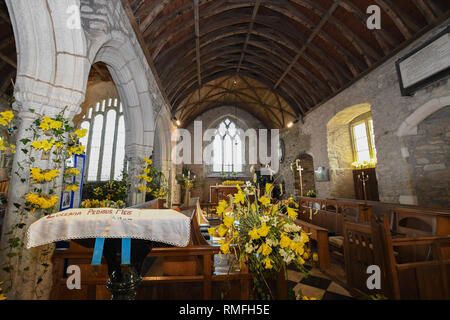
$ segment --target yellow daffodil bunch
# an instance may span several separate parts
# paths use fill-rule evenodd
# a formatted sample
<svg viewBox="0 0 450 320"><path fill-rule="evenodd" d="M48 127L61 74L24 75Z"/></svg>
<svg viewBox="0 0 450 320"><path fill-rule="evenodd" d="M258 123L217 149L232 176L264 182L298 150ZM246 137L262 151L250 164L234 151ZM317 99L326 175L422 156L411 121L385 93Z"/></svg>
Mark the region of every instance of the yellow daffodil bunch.
<svg viewBox="0 0 450 320"><path fill-rule="evenodd" d="M31 182L32 184L36 183L40 183L49 182L59 176L59 170L52 170L48 169L46 170L42 170L39 168L30 168L30 175L33 181Z"/></svg>
<svg viewBox="0 0 450 320"><path fill-rule="evenodd" d="M76 176L81 173L80 172L78 169L74 168L67 168L64 173L65 176L68 177L72 176Z"/></svg>
<svg viewBox="0 0 450 320"><path fill-rule="evenodd" d="M81 208L123 208L126 204L121 200L116 201L108 200L86 199L88 200L84 200L81 204Z"/></svg>
<svg viewBox="0 0 450 320"><path fill-rule="evenodd" d="M57 202L59 198L57 196L49 195L45 195L41 194L41 195L34 193L28 193L25 198L26 202L31 205L32 209L29 211L31 215L37 209L49 209L54 207Z"/></svg>
<svg viewBox="0 0 450 320"><path fill-rule="evenodd" d="M54 120L49 117L42 117L40 122L39 126L44 132L49 130L51 129L58 130L62 128L63 124L63 122L62 121Z"/></svg>
<svg viewBox="0 0 450 320"><path fill-rule="evenodd" d="M8 126L6 125L10 124L14 117L14 115L12 111L8 110L0 113L0 125L4 126Z"/></svg>
<svg viewBox="0 0 450 320"><path fill-rule="evenodd" d="M377 159L376 158L372 158L368 161L356 161L351 164L354 168L359 169L368 168L372 168L376 167L377 161Z"/></svg>
<svg viewBox="0 0 450 320"><path fill-rule="evenodd" d="M223 182L222 181L222 185L242 185L246 182L242 181L232 180L227 180Z"/></svg>
<svg viewBox="0 0 450 320"><path fill-rule="evenodd" d="M70 185L66 185L65 190L65 191L72 192L70 191L74 192L78 190L79 190L79 186L76 184L68 184Z"/></svg>
<svg viewBox="0 0 450 320"><path fill-rule="evenodd" d="M167 196L166 188L162 185L162 181L164 177L162 173L158 170L152 166L153 162L150 158L145 158L141 161L143 162L143 166L141 174L137 177L139 181L138 191L144 192L152 198L154 199L163 198Z"/></svg>
<svg viewBox="0 0 450 320"><path fill-rule="evenodd" d="M84 150L85 150L85 146L81 145L75 145L77 146L70 147L66 150L70 157L71 156L74 154L79 155L83 154Z"/></svg>
<svg viewBox="0 0 450 320"><path fill-rule="evenodd" d="M220 201L215 211L222 219L222 224L215 228L208 229L208 233L213 237L219 238L220 249L222 254L233 254L241 263L246 263L254 278L266 277L270 272L286 270L286 264L294 264L301 272L308 272L304 267L305 262L311 258L311 251L308 246L309 242L309 234L303 232L301 228L295 224L295 219L298 213L298 205L292 198L274 203L272 198L273 184L266 184L263 195L258 197L259 191L248 182L244 188L237 186L238 192L233 195L229 195L229 200Z"/></svg>

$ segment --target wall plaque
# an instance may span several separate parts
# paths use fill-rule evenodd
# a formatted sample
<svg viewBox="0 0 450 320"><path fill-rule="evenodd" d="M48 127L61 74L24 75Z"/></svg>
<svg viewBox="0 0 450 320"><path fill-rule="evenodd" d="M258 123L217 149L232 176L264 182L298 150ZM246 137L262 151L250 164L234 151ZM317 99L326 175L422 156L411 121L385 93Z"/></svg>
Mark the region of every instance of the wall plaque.
<svg viewBox="0 0 450 320"><path fill-rule="evenodd" d="M450 25L446 29L396 62L396 66L400 84L401 91L403 96L411 95L418 90L450 75Z"/></svg>

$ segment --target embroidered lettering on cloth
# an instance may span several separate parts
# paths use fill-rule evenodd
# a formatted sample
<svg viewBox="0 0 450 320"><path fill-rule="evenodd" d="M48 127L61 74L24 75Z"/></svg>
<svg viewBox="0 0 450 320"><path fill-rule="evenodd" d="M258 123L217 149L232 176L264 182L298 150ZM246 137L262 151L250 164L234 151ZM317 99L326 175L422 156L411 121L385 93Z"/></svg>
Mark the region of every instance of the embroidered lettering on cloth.
<svg viewBox="0 0 450 320"><path fill-rule="evenodd" d="M129 238L155 241L181 247L187 246L190 238L190 219L183 214L171 209L126 209L96 208L94 209L70 209L46 216L33 223L29 228L27 232L27 239L26 244L27 248L35 247L63 240L95 238Z"/></svg>

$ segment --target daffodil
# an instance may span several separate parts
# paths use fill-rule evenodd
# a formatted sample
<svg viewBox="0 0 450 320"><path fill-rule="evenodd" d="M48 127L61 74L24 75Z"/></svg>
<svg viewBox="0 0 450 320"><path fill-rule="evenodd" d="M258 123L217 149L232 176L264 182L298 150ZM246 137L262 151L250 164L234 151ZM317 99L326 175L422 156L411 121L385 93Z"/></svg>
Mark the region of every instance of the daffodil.
<svg viewBox="0 0 450 320"><path fill-rule="evenodd" d="M289 207L287 207L287 212L289 217L294 220L295 218L296 220L297 214L297 210L293 208Z"/></svg>
<svg viewBox="0 0 450 320"><path fill-rule="evenodd" d="M229 228L234 222L234 218L233 217L225 216L223 220L225 226Z"/></svg>
<svg viewBox="0 0 450 320"><path fill-rule="evenodd" d="M239 203L244 204L245 198L244 193L243 195L242 191L240 191L234 195L234 201L232 202L237 203Z"/></svg>
<svg viewBox="0 0 450 320"><path fill-rule="evenodd" d="M283 248L289 247L291 242L291 239L288 237L284 235L281 238L280 242L280 246Z"/></svg>
<svg viewBox="0 0 450 320"><path fill-rule="evenodd" d="M228 232L228 228L224 225L223 224L219 226L218 229L218 233L220 237L226 236L224 235Z"/></svg>
<svg viewBox="0 0 450 320"><path fill-rule="evenodd" d="M268 206L270 204L270 200L265 196L264 196L260 198L259 197L259 202L265 206Z"/></svg>
<svg viewBox="0 0 450 320"><path fill-rule="evenodd" d="M272 253L272 248L268 245L266 243L262 243L262 244L258 250L257 253L261 253L266 256L270 255L271 251Z"/></svg>
<svg viewBox="0 0 450 320"><path fill-rule="evenodd" d="M252 230L248 232L248 234L251 238L252 240L256 240L260 238L260 236L256 227L252 229Z"/></svg>
<svg viewBox="0 0 450 320"><path fill-rule="evenodd" d="M271 228L271 227L266 225L266 223L262 223L261 227L257 229L258 234L262 237L263 237L267 236Z"/></svg>

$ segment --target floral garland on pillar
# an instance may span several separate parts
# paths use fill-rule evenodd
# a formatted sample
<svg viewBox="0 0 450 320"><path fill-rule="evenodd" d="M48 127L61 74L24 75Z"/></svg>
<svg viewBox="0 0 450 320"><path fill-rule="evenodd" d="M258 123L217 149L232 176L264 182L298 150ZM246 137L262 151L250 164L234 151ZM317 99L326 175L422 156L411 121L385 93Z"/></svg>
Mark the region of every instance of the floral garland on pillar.
<svg viewBox="0 0 450 320"><path fill-rule="evenodd" d="M33 215L38 218L58 211L59 195L63 187L62 176L67 175L73 176L79 174L79 170L71 168L62 173L65 161L74 154L82 154L85 148L77 141L86 135L87 129L75 130L70 121L63 117L65 109L55 117L39 117L33 121L31 126L25 129L29 136L20 140L22 147L19 151L24 155L24 161L17 161L17 169L13 174L17 175L22 183L28 182L28 190L25 195L25 201L21 203L14 203L15 211L18 217L18 221L5 235L9 237L8 242L8 247L1 249L7 251L7 260L2 266L2 271L9 273L10 277L10 285L3 291L8 292L13 284L13 272L20 272L23 278L26 272L30 271L30 265L25 266L22 271L14 268L21 265L22 253L24 249L25 228L29 215ZM41 247L37 262L44 266L42 274L37 274L34 291L38 297L38 287L49 267L48 261L53 251L54 245ZM72 185L66 185L65 190L77 190L80 186ZM30 113L35 113L35 109L29 109ZM49 164L45 166L41 168L40 164ZM17 263L13 262L17 259Z"/></svg>

